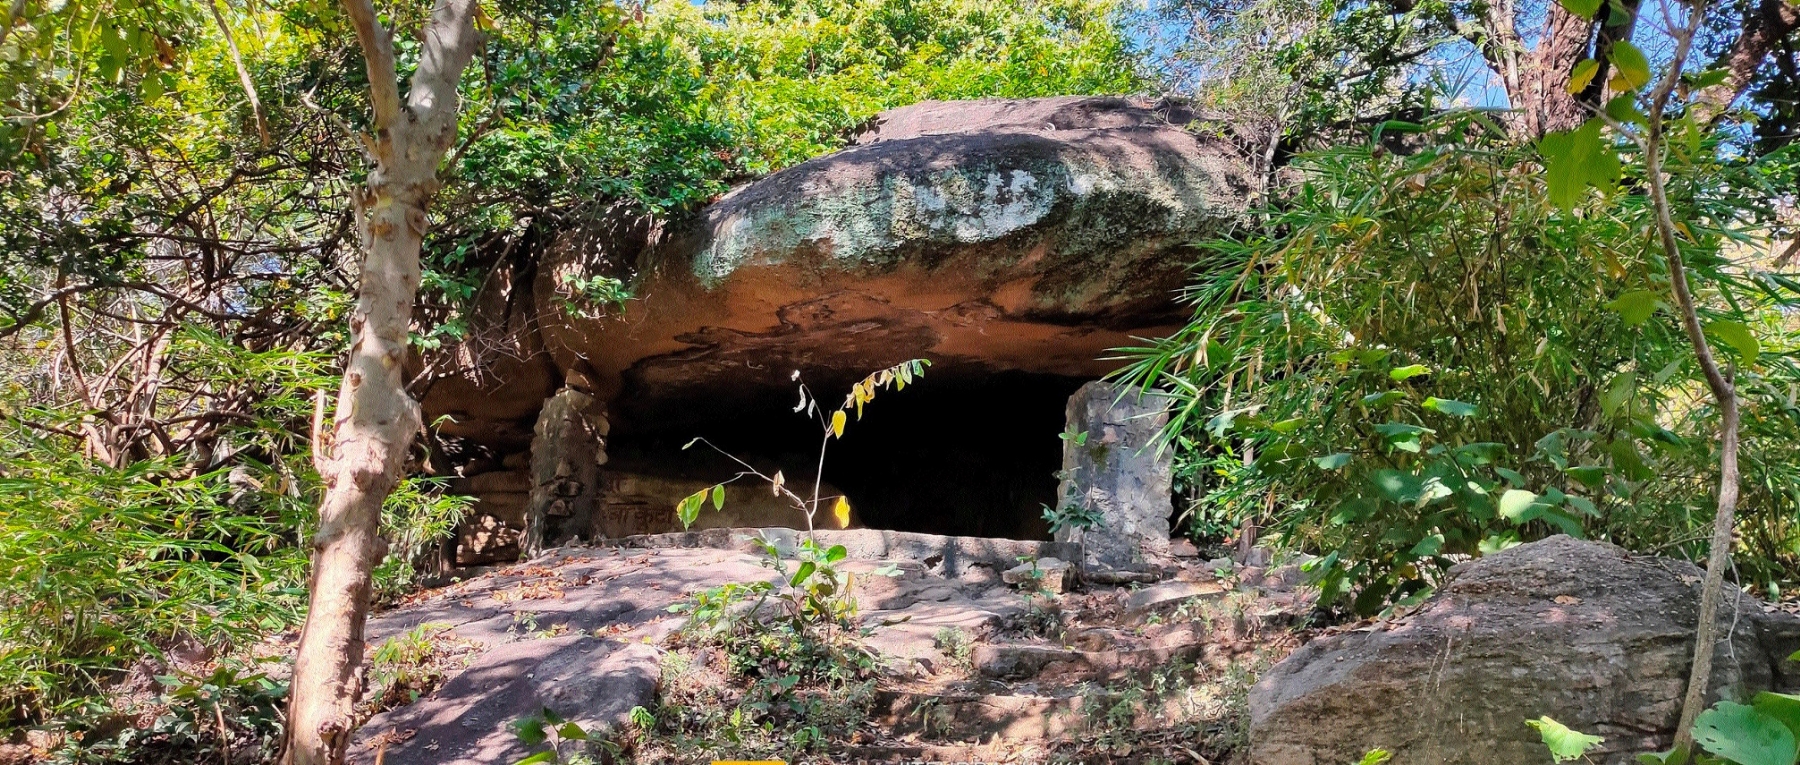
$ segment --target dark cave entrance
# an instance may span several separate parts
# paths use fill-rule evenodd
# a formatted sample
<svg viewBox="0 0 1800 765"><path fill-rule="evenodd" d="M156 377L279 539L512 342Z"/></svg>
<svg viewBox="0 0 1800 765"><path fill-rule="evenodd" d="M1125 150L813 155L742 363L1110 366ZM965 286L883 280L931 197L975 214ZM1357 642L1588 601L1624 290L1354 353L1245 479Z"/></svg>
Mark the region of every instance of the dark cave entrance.
<svg viewBox="0 0 1800 765"><path fill-rule="evenodd" d="M832 440L822 479L850 499L862 527L937 534L1034 540L1050 538L1042 507L1056 502L1067 400L1087 380L1053 375L933 367L925 379L901 391L886 390L867 406L861 421L852 419L843 440ZM790 485L811 488L821 432L814 422L792 410L798 396L791 387L776 398L772 388L686 402L652 411L622 412L608 448L611 459L602 472L651 475L683 481L719 481L739 471L728 459L699 445L685 451L680 447L699 436L767 472L780 469ZM819 397L836 404L850 384L831 380L814 388ZM833 377L826 372L806 375L810 380ZM816 521L822 529L832 526L823 516Z"/></svg>

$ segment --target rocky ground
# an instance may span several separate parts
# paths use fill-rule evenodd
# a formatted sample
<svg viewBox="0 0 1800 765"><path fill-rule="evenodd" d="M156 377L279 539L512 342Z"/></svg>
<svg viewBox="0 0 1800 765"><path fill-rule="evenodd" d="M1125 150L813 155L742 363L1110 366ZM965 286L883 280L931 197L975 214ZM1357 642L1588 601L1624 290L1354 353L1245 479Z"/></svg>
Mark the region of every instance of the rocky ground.
<svg viewBox="0 0 1800 765"><path fill-rule="evenodd" d="M1069 579L1064 594L1038 592L1002 581L1021 558L1039 561L1040 581L1056 579L1057 556L1072 557L1067 545L870 531L820 532L821 544L845 544L866 645L879 658L872 717L838 752L849 761L962 760L993 762L1135 758L1154 753L1171 761L1201 761L1240 740L1253 675L1298 644L1292 629L1310 608L1294 566L1271 569L1177 555L1150 581L1104 584ZM422 646L409 672L374 662L376 713L356 736L354 761L395 765L510 763L531 753L507 725L548 707L592 730L627 731L633 707L653 707L682 618L668 607L708 588L775 577L735 532L636 537L621 545L568 548L427 593L372 620L370 646ZM790 550L797 535L772 529ZM874 575L890 565L898 576Z"/></svg>

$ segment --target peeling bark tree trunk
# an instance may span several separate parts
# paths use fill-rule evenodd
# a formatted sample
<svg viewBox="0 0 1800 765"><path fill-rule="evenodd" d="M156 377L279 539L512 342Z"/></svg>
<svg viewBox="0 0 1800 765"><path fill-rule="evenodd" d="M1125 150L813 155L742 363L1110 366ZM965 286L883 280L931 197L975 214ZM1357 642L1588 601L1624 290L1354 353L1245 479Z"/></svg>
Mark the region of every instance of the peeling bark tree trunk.
<svg viewBox="0 0 1800 765"><path fill-rule="evenodd" d="M475 27L476 0L439 0L424 31L422 54L404 102L400 95L391 32L380 25L370 0L343 0L367 62L375 131L362 139L374 165L357 206L363 253L358 302L350 320L352 342L340 391L334 431L318 467L327 489L313 546L310 607L296 657L283 762L289 765L336 765L343 762L353 722L353 707L362 689L365 623L371 595L371 571L386 553L379 532L380 508L400 477L407 451L421 428L418 406L405 392L402 369L420 276L419 253L427 225L426 208L437 187L437 167L456 138L459 76L483 42Z"/></svg>

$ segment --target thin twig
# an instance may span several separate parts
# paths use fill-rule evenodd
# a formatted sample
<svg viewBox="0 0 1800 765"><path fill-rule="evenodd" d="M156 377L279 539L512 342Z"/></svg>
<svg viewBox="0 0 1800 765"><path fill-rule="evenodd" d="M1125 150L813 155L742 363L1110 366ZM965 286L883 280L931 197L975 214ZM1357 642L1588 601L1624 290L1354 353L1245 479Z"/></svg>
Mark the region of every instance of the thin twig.
<svg viewBox="0 0 1800 765"><path fill-rule="evenodd" d="M212 15L227 44L228 51L233 62L241 85L246 95L251 108L262 147L266 149L272 145L264 112L253 81L245 65L238 45L221 9L219 0L211 0L208 5Z"/></svg>

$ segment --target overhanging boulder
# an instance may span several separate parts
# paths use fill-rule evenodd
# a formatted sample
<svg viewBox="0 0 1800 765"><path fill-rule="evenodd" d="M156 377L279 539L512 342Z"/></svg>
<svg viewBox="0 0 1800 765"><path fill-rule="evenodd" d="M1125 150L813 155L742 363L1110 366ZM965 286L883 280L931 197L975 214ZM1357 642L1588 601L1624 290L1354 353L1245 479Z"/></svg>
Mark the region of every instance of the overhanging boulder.
<svg viewBox="0 0 1800 765"><path fill-rule="evenodd" d="M698 435L809 488L819 438L792 410L795 371L827 402L869 372L915 357L934 361L924 385L875 404L870 415L835 452L824 481L842 488L871 527L1023 539L1047 536L1038 506L1054 502L1063 403L1077 387L1116 368L1107 351L1170 331L1184 318L1174 300L1200 242L1240 222L1253 196L1253 174L1219 124L1193 131L1195 116L1179 105L1116 97L1066 98L924 103L884 113L846 148L741 186L687 220L661 224L614 211L539 252L530 276L494 280L496 313L528 338L458 349L456 369L493 368L485 378L461 371L437 382L422 402L428 420L487 456L486 470L524 471L533 415L562 387L592 397L590 430L608 434L595 450L602 482L666 488L722 481L736 470L682 445ZM671 498L660 492L642 498L650 523L598 517L591 526L630 534L672 530ZM628 281L635 295L618 307L594 301L590 288L603 277ZM963 428L983 428L984 439L945 437Z"/></svg>
<svg viewBox="0 0 1800 765"><path fill-rule="evenodd" d="M1251 176L1230 142L1185 130L1193 115L1178 107L1120 98L1071 97L1017 101L929 102L885 113L848 148L742 185L640 257L638 297L619 315L551 322L545 303L571 280L608 268L602 248L569 248L540 271L538 290L545 343L562 368L591 364L602 396L621 395L627 419L668 425L729 412L762 392L786 400L791 370L803 370L826 387L911 357L933 358L939 375L1011 370L1092 378L1110 370L1104 351L1174 322L1173 291L1181 286L1194 242L1237 222L1251 198Z"/></svg>

